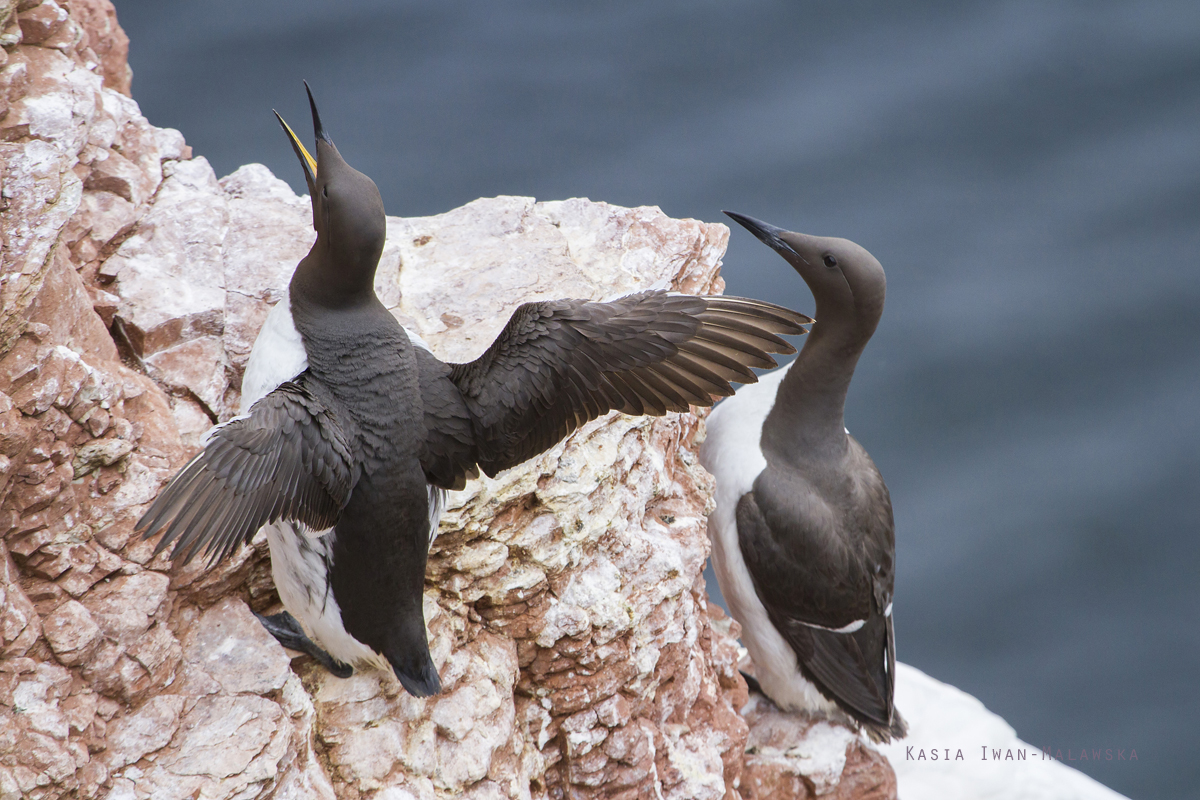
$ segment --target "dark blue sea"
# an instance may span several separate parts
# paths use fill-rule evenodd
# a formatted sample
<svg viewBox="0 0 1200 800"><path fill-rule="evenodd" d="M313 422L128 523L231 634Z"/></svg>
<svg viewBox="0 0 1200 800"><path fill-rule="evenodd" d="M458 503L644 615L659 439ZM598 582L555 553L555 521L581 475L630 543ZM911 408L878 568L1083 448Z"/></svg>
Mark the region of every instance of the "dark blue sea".
<svg viewBox="0 0 1200 800"><path fill-rule="evenodd" d="M177 127L221 175L258 160L302 190L298 167L270 111L307 125L301 77L313 85L327 126L347 159L377 180L392 215L430 215L497 193L658 205L670 215L716 221L730 208L800 232L848 237L871 249L889 272L888 308L850 389L848 426L874 457L890 485L898 528L896 623L900 658L977 696L1036 747L1136 749L1138 760L1072 764L1134 798L1196 798L1200 789L1200 105L1200 2L1146 2L665 2L553 3L229 0L183 3L117 0L119 18L130 36L134 95L153 124ZM812 312L811 295L783 261L740 229L734 231L724 270L730 293L766 298Z"/></svg>

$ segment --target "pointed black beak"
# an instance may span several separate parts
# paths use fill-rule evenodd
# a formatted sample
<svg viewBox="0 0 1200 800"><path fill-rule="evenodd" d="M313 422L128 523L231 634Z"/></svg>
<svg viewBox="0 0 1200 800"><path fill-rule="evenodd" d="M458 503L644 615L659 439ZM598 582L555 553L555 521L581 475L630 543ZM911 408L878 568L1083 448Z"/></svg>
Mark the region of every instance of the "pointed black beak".
<svg viewBox="0 0 1200 800"><path fill-rule="evenodd" d="M745 215L734 212L722 211L729 217L741 225L770 247L780 253L788 253L799 256L791 246L781 239L781 234L788 233L785 230Z"/></svg>
<svg viewBox="0 0 1200 800"><path fill-rule="evenodd" d="M311 89L305 80L304 85L309 99L312 116L314 132L316 139L327 144L332 145L333 143L324 129Z"/></svg>
<svg viewBox="0 0 1200 800"><path fill-rule="evenodd" d="M295 133L277 112L274 112L288 137L293 149L301 163L309 190L310 196L315 196L315 181L318 168L318 161L309 153ZM334 146L324 128L309 85L304 81L305 86L309 101L313 120L314 134L318 143L323 143Z"/></svg>

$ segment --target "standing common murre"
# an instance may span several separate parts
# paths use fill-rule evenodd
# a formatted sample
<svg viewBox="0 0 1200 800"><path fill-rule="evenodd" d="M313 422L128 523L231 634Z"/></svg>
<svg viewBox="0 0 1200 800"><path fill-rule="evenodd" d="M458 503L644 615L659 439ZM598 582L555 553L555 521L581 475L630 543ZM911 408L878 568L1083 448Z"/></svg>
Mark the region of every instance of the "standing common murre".
<svg viewBox="0 0 1200 800"><path fill-rule="evenodd" d="M810 288L816 301L815 322L795 362L764 376L758 385L744 387L710 413L700 461L717 479L717 507L709 519L713 566L731 614L742 626L742 639L755 666L755 676L764 694L783 709L815 712L860 725L876 742L905 737L906 725L894 707L895 655L892 610L895 552L894 525L889 492L874 462L844 426L844 402L857 361L880 320L887 282L881 264L863 248L847 240L792 233L742 215L725 212L791 263Z"/></svg>

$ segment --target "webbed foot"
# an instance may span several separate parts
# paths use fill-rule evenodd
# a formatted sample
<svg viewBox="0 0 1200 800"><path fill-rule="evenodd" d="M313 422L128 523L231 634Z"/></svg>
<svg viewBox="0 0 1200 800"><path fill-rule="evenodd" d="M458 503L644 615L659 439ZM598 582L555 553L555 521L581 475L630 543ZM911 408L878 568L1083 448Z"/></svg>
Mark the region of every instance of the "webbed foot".
<svg viewBox="0 0 1200 800"><path fill-rule="evenodd" d="M335 659L307 636L298 622L290 613L285 611L278 614L270 615L255 614L262 625L286 648L309 655L337 678L349 678L354 672L353 667Z"/></svg>
<svg viewBox="0 0 1200 800"><path fill-rule="evenodd" d="M748 687L749 691L758 693L766 697L766 695L756 677L741 670L740 673L746 682Z"/></svg>

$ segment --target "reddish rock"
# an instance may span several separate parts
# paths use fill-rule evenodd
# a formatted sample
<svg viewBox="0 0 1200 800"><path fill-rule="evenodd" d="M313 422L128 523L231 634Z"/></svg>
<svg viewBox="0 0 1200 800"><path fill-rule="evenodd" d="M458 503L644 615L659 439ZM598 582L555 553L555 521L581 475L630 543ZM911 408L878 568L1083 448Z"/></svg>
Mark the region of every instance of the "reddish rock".
<svg viewBox="0 0 1200 800"><path fill-rule="evenodd" d="M100 64L105 87L129 96L132 72L127 62L129 39L118 23L114 7L109 0L69 0L68 4L72 18L76 20L87 33L87 45L94 53Z"/></svg>
<svg viewBox="0 0 1200 800"><path fill-rule="evenodd" d="M18 19L22 34L22 42L27 45L39 45L43 44L60 29L66 25L68 18L67 11L52 0L46 0L18 14Z"/></svg>
<svg viewBox="0 0 1200 800"><path fill-rule="evenodd" d="M886 758L862 737L839 725L810 719L781 711L760 695L755 694L741 711L749 726L749 737L744 768L738 790L744 800L808 800L819 797L841 800L894 800L897 796L896 776Z"/></svg>
<svg viewBox="0 0 1200 800"><path fill-rule="evenodd" d="M77 666L93 654L100 639L100 630L85 607L81 604L73 600L62 605L43 621L43 632L58 661L68 666Z"/></svg>

